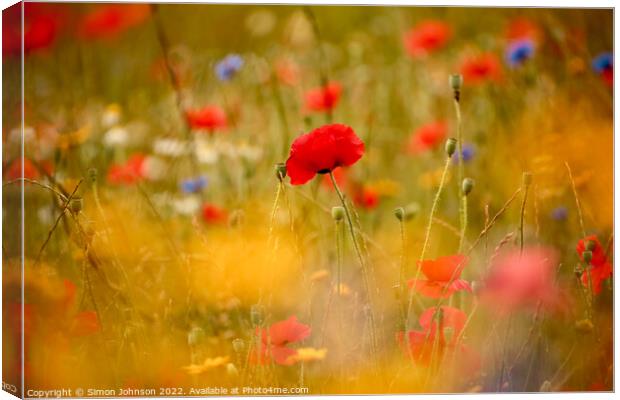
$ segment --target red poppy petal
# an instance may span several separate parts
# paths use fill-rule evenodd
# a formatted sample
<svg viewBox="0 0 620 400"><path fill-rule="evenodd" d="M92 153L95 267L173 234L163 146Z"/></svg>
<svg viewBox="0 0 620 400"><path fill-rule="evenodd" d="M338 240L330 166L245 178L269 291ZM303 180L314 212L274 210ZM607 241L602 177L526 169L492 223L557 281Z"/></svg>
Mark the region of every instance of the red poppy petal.
<svg viewBox="0 0 620 400"><path fill-rule="evenodd" d="M443 313L443 328L450 328L454 329L454 333L452 336L452 341L455 341L463 329L467 320L467 314L456 308L448 306L441 306ZM432 328L433 333L437 325L433 318L437 310L436 307L431 307L423 312L419 319L420 325L427 331Z"/></svg>
<svg viewBox="0 0 620 400"><path fill-rule="evenodd" d="M408 282L409 287L415 289L419 293L427 297L436 299L449 297L453 292L451 289L445 290L446 286L434 281L420 280L415 281L410 279Z"/></svg>
<svg viewBox="0 0 620 400"><path fill-rule="evenodd" d="M440 257L434 260L425 260L419 263L424 274L429 280L448 282L448 281L458 279L463 269L468 261L467 257L461 254L457 254L455 255Z"/></svg>
<svg viewBox="0 0 620 400"><path fill-rule="evenodd" d="M278 346L296 342L303 340L309 336L311 332L311 328L307 325L299 323L296 316L292 316L286 320L275 323L270 327L269 332L270 337L269 339L271 344Z"/></svg>

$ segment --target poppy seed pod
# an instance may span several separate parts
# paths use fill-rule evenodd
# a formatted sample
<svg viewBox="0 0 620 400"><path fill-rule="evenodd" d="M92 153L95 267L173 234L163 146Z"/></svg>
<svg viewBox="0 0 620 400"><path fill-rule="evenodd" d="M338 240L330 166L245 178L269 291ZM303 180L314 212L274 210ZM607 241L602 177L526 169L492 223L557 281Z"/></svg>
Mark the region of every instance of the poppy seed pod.
<svg viewBox="0 0 620 400"><path fill-rule="evenodd" d="M445 151L448 157L452 157L456 150L457 140L456 138L448 138L445 145Z"/></svg>
<svg viewBox="0 0 620 400"><path fill-rule="evenodd" d="M396 218L400 221L403 221L405 217L405 211L403 207L397 207L399 208L394 209L394 214Z"/></svg>
<svg viewBox="0 0 620 400"><path fill-rule="evenodd" d="M245 344L244 340L240 338L237 338L233 340L232 343L233 348L236 353L241 353L243 352L245 348Z"/></svg>
<svg viewBox="0 0 620 400"><path fill-rule="evenodd" d="M283 180L287 173L286 164L284 163L276 163L275 166L275 170L276 176L280 181Z"/></svg>
<svg viewBox="0 0 620 400"><path fill-rule="evenodd" d="M345 211L343 207L339 206L334 206L336 207L332 207L331 213L334 220L336 221L340 221L344 218L345 214Z"/></svg>
<svg viewBox="0 0 620 400"><path fill-rule="evenodd" d="M83 209L83 199L80 197L75 197L71 199L70 203L70 207L72 212L77 214L78 213Z"/></svg>
<svg viewBox="0 0 620 400"><path fill-rule="evenodd" d="M459 91L462 87L463 83L463 76L459 74L453 74L449 76L449 84L451 88L455 91Z"/></svg>
<svg viewBox="0 0 620 400"><path fill-rule="evenodd" d="M592 260L593 254L591 251L584 251L582 255L584 263L585 263L588 265L590 264Z"/></svg>
<svg viewBox="0 0 620 400"><path fill-rule="evenodd" d="M470 178L465 178L462 183L462 193L466 196L473 190L474 184L474 180Z"/></svg>
<svg viewBox="0 0 620 400"><path fill-rule="evenodd" d="M596 246L596 242L592 240L588 240L585 247L587 251L594 251L594 250Z"/></svg>
<svg viewBox="0 0 620 400"><path fill-rule="evenodd" d="M409 220L413 218L419 213L420 209L420 207L418 203L411 203L407 205L406 205L404 209L405 211L405 220Z"/></svg>

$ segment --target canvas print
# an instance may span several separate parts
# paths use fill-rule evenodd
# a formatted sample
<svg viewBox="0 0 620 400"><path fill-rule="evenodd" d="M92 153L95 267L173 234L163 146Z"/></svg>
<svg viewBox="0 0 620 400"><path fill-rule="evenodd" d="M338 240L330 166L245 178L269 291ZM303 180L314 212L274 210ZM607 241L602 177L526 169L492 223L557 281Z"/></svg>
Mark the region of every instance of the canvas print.
<svg viewBox="0 0 620 400"><path fill-rule="evenodd" d="M613 392L613 74L613 9L429 7L24 2L3 10L2 47L3 110L2 131L3 229L2 252L3 390L19 397L102 397L549 392Z"/></svg>

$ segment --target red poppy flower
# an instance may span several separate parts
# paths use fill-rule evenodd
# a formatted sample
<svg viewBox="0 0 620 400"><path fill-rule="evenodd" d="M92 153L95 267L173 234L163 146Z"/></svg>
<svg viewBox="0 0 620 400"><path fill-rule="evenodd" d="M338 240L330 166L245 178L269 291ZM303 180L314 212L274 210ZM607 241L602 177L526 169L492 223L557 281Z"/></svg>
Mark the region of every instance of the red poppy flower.
<svg viewBox="0 0 620 400"><path fill-rule="evenodd" d="M309 181L318 173L328 173L339 167L352 165L360 159L364 153L365 148L364 144L351 127L341 124L325 125L299 137L292 144L289 157L286 163L287 173L293 185L303 184Z"/></svg>
<svg viewBox="0 0 620 400"><path fill-rule="evenodd" d="M310 326L298 322L296 315L291 317L286 320L275 323L268 329L261 329L257 328L255 335L260 337L261 343L260 350L260 354L251 353L251 361L254 363L266 364L274 360L277 364L286 365L291 365L295 362L291 357L298 352L294 349L287 347L288 344L298 342L303 340L310 336L311 332Z"/></svg>
<svg viewBox="0 0 620 400"><path fill-rule="evenodd" d="M361 207L368 210L376 208L379 204L380 198L378 193L374 188L364 187L356 193L353 199L356 204Z"/></svg>
<svg viewBox="0 0 620 400"><path fill-rule="evenodd" d="M133 155L123 164L115 164L110 167L107 177L108 182L112 184L118 184L131 185L145 178L146 174L145 162L146 158L144 155L138 153Z"/></svg>
<svg viewBox="0 0 620 400"><path fill-rule="evenodd" d="M459 353L466 352L462 345L457 345L467 320L467 316L462 310L447 306L440 306L441 313L437 316L437 307L432 307L424 311L419 319L419 323L422 328L422 331L415 330L407 332L406 336L404 332L397 332L396 338L401 349L406 356L411 357L413 361L417 362L423 365L429 365L434 354L435 359L440 360L448 353L452 353L456 351ZM451 338L446 338L446 329L451 329Z"/></svg>
<svg viewBox="0 0 620 400"><path fill-rule="evenodd" d="M60 20L60 15L44 5L35 3L24 3L24 25L23 29L24 51L25 55L37 50L46 48L52 45L56 38ZM3 12L3 55L21 56L21 51L22 28L21 26L21 3L17 3Z"/></svg>
<svg viewBox="0 0 620 400"><path fill-rule="evenodd" d="M305 107L307 111L316 112L331 112L339 102L342 90L341 85L337 82L330 82L324 87L314 88L306 92L305 97Z"/></svg>
<svg viewBox="0 0 620 400"><path fill-rule="evenodd" d="M6 179L12 180L22 178L22 159L14 159L11 163L6 170ZM23 178L30 179L35 179L39 177L39 173L37 169L30 159L26 158L23 161Z"/></svg>
<svg viewBox="0 0 620 400"><path fill-rule="evenodd" d="M71 333L76 336L86 336L91 335L96 333L100 330L100 326L96 311L81 311L74 317L72 326L71 327Z"/></svg>
<svg viewBox="0 0 620 400"><path fill-rule="evenodd" d="M507 26L505 36L508 41L512 41L525 39L529 39L534 41L539 42L541 38L541 31L539 27L536 23L529 19L525 18L514 18Z"/></svg>
<svg viewBox="0 0 620 400"><path fill-rule="evenodd" d="M410 140L408 149L411 154L418 154L435 148L442 144L447 135L447 124L443 121L434 121L436 122L429 123L420 127L415 131Z"/></svg>
<svg viewBox="0 0 620 400"><path fill-rule="evenodd" d="M506 251L498 257L493 263L486 281L485 289L481 292L481 299L486 303L502 312L513 310L522 307L536 307L538 303L548 308L556 308L560 305L561 293L555 285L555 273L558 257L557 252L550 248L540 247L528 247L522 252L518 249Z"/></svg>
<svg viewBox="0 0 620 400"><path fill-rule="evenodd" d="M347 175L347 168L337 168L332 172L335 180L337 184L342 190L346 191L349 184L349 179ZM333 191L335 190L329 175L323 175L321 182L322 187L328 190Z"/></svg>
<svg viewBox="0 0 620 400"><path fill-rule="evenodd" d="M209 105L199 109L186 111L187 120L190 126L194 129L205 129L212 133L216 130L226 128L227 124L227 115L221 107L214 105Z"/></svg>
<svg viewBox="0 0 620 400"><path fill-rule="evenodd" d="M225 222L227 218L227 214L225 210L213 204L209 203L204 203L202 210L202 216L205 221L210 224L217 224Z"/></svg>
<svg viewBox="0 0 620 400"><path fill-rule="evenodd" d="M150 10L148 4L107 4L97 6L89 13L83 19L78 29L78 36L84 39L98 39L105 38L110 39L115 38L125 31L144 22L150 14Z"/></svg>
<svg viewBox="0 0 620 400"><path fill-rule="evenodd" d="M592 276L592 289L595 294L600 294L602 287L602 281L609 278L612 274L612 265L607 258L604 249L595 235L592 235L580 240L576 246L576 250L583 263L583 252L585 251L586 245L589 241L594 242L594 248L592 251L592 259L590 263L592 267L590 268L589 273L584 273L581 277L582 283L587 287L589 286L588 281L588 275Z"/></svg>
<svg viewBox="0 0 620 400"><path fill-rule="evenodd" d="M468 261L467 257L461 254L440 257L435 260L424 260L418 263L418 265L427 279L409 280L407 285L425 296L436 299L441 298L447 298L457 291L464 290L471 292L472 290L468 282L459 278Z"/></svg>
<svg viewBox="0 0 620 400"><path fill-rule="evenodd" d="M613 77L614 73L613 72L613 68L610 68L603 70L600 75L603 80L608 87L613 87Z"/></svg>
<svg viewBox="0 0 620 400"><path fill-rule="evenodd" d="M465 81L469 84L479 84L490 80L493 81L500 81L502 74L501 64L498 57L492 53L483 53L465 60L461 65L460 69Z"/></svg>
<svg viewBox="0 0 620 400"><path fill-rule="evenodd" d="M450 38L452 33L450 26L442 21L432 20L427 20L418 24L404 35L403 40L405 48L409 55L416 58L426 55L445 46L445 45Z"/></svg>

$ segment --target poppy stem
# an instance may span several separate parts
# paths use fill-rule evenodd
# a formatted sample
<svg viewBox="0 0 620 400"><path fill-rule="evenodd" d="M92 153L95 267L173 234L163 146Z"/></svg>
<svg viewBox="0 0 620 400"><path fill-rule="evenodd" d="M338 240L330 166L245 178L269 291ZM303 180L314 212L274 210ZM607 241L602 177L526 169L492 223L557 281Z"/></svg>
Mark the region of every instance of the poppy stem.
<svg viewBox="0 0 620 400"><path fill-rule="evenodd" d="M463 145L461 125L461 114L459 97L455 96L454 101L456 120L457 157L457 182L458 192L460 195L460 205L459 210L460 226L461 230L458 251L461 254L465 240L465 234L467 226L467 222L468 218L467 213L467 195L460 189L463 182L465 172L464 170L463 149Z"/></svg>
<svg viewBox="0 0 620 400"><path fill-rule="evenodd" d="M520 252L523 253L524 241L524 222L525 210L529 189L530 184L528 176L528 173L524 173L523 186L524 192L520 212L520 222L519 226L520 238Z"/></svg>
<svg viewBox="0 0 620 400"><path fill-rule="evenodd" d="M329 173L330 178L340 200L345 212L345 215L356 254L362 270L363 279L368 299L369 308L368 315L370 327L371 345L374 357L377 358L376 337L376 332L373 307L372 296L368 274L367 267L361 252L352 220L350 211L344 196L336 182L335 178L331 170Z"/></svg>
<svg viewBox="0 0 620 400"><path fill-rule="evenodd" d="M431 208L428 223L426 229L425 237L419 259L420 262L424 260L430 237L434 217L446 179L447 174L451 161L450 157L447 157L442 173L439 185L433 202ZM415 291L413 288L409 295L408 304L406 312L406 319L405 330L407 330L409 326L410 315ZM420 266L418 262L413 282L416 282L419 276L420 270Z"/></svg>
<svg viewBox="0 0 620 400"><path fill-rule="evenodd" d="M403 327L405 327L406 321L406 305L407 307L406 298L406 284L405 280L406 258L406 245L405 226L403 220L399 220L401 240L401 258L399 278L399 287L400 303Z"/></svg>

